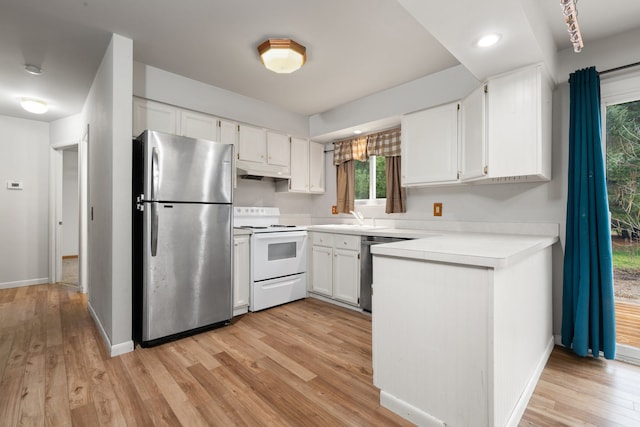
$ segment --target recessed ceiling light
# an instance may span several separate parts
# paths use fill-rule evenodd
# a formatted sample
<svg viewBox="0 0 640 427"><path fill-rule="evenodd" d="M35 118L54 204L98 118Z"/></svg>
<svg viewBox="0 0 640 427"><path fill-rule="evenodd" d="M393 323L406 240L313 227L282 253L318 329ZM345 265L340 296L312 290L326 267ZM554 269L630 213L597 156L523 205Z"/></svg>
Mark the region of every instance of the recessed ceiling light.
<svg viewBox="0 0 640 427"><path fill-rule="evenodd" d="M35 65L29 64L25 64L24 68L26 72L27 72L34 75L41 75L42 73L42 69L39 67Z"/></svg>
<svg viewBox="0 0 640 427"><path fill-rule="evenodd" d="M495 34L489 34L482 37L478 40L477 45L477 46L482 47L489 47L494 45L500 40L501 36L498 34L493 33Z"/></svg>
<svg viewBox="0 0 640 427"><path fill-rule="evenodd" d="M354 130L353 133L357 135L362 133L362 130L356 129L358 130Z"/></svg>
<svg viewBox="0 0 640 427"><path fill-rule="evenodd" d="M48 112L48 106L46 102L41 100L30 98L21 98L21 104L22 108L29 112L36 114L42 114Z"/></svg>

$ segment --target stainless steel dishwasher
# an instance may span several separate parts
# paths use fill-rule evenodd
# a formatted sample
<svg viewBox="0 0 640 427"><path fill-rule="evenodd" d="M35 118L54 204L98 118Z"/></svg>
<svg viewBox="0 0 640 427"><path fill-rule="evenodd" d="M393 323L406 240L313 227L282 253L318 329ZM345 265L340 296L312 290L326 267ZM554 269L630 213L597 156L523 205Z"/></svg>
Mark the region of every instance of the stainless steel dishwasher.
<svg viewBox="0 0 640 427"><path fill-rule="evenodd" d="M364 311L371 312L372 308L372 261L371 246L377 244L396 242L410 239L405 238L374 236L362 236L361 241L361 266L360 301L360 306Z"/></svg>

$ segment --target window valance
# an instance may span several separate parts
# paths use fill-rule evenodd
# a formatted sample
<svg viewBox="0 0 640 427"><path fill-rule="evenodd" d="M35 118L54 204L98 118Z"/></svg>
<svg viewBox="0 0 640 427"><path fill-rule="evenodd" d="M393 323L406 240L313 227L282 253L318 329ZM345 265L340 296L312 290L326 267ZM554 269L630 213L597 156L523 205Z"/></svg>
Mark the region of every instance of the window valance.
<svg viewBox="0 0 640 427"><path fill-rule="evenodd" d="M366 161L368 157L374 155L378 156L393 157L400 156L401 128L393 128L385 131L349 139L334 142L334 165L338 165L344 162L352 160Z"/></svg>

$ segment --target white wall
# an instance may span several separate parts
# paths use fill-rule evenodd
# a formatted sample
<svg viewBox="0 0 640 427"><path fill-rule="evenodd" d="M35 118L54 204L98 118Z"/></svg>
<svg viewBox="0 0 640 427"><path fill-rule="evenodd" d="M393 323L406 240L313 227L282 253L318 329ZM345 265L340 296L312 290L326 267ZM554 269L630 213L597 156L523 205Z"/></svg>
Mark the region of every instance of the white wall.
<svg viewBox="0 0 640 427"><path fill-rule="evenodd" d="M329 135L347 128L356 127L372 122L383 121L389 118L398 117L395 122L384 127L389 127L399 124L401 115L458 100L466 96L474 89L479 87L480 83L464 66L460 65L445 70L359 99L319 114L314 115L309 118L310 126L310 134L312 138Z"/></svg>
<svg viewBox="0 0 640 427"><path fill-rule="evenodd" d="M77 256L79 253L78 245L79 231L79 215L78 192L78 154L77 150L63 150L63 179L62 188L63 192L62 207L63 216L62 237L62 256Z"/></svg>
<svg viewBox="0 0 640 427"><path fill-rule="evenodd" d="M49 124L43 122L0 116L0 288L19 286L48 282L48 209L49 133ZM7 190L6 181L17 180L23 182L24 190Z"/></svg>
<svg viewBox="0 0 640 427"><path fill-rule="evenodd" d="M93 220L89 220L89 307L113 355L132 350L131 281L131 147L132 111L131 107L132 91L132 41L114 33L92 85L84 107L82 116L89 125L89 204L93 212Z"/></svg>
<svg viewBox="0 0 640 427"><path fill-rule="evenodd" d="M308 117L286 111L273 105L194 80L140 63L134 61L134 76L133 95L162 102L210 114L215 116L283 132L302 137L307 137L309 133Z"/></svg>

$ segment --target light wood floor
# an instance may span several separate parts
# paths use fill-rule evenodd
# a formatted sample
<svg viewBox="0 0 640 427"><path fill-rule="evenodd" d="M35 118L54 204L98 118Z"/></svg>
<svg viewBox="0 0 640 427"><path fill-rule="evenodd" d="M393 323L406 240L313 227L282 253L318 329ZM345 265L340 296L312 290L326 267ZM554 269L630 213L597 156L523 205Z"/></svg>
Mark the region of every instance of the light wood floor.
<svg viewBox="0 0 640 427"><path fill-rule="evenodd" d="M28 425L77 426L118 425L313 426L402 426L408 423L378 405L378 391L371 383L371 317L311 299L239 317L229 326L151 349L140 349L120 357L110 358L105 354L95 327L87 311L85 297L64 286L40 285L0 291L0 426ZM640 425L640 367L610 361L577 358L557 347L553 353L522 421L522 426L577 425Z"/></svg>
<svg viewBox="0 0 640 427"><path fill-rule="evenodd" d="M616 318L616 343L628 345L634 347L640 348L640 304L629 303L625 302L615 302Z"/></svg>

